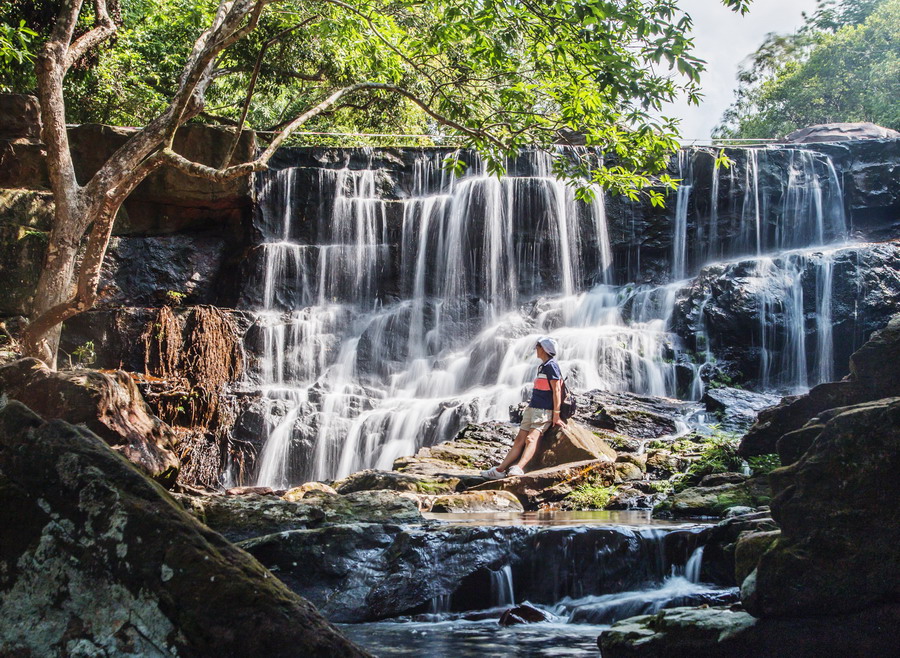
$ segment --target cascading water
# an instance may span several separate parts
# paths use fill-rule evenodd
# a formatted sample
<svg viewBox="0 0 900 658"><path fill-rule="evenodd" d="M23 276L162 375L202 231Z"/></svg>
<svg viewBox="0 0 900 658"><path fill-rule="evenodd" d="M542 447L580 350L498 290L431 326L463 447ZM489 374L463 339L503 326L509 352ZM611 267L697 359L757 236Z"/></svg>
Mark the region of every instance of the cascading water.
<svg viewBox="0 0 900 658"><path fill-rule="evenodd" d="M745 150L732 170L709 166L715 155L707 151L680 152L678 163L685 181L675 200L671 285L615 286L612 252L602 192L589 205L576 201L573 189L553 177L550 155L527 152L509 164L507 177L491 177L472 155L469 173L457 179L441 166L447 151L421 151L403 165L376 151L339 151L326 164L304 160L303 151L283 150L282 166L258 176L259 228L263 236L257 314L259 366L254 377L267 402L267 440L259 461L257 484L282 487L310 479L331 479L365 467L390 468L394 459L450 437L466 422L505 418L509 407L525 399L535 364L532 352L536 336L550 332L560 341L561 365L576 390L599 388L656 395L700 397L699 365L675 361L683 345L667 328L683 279L716 258L761 254L844 239L846 230L838 180L827 157L802 150ZM823 291L815 379L829 376L828 302ZM765 313L803 307L803 290L793 287L788 297L761 302L761 342L766 357ZM806 345L792 344L791 387L806 386L799 358ZM779 363L763 363L762 380L775 386L784 376ZM775 261L759 259L760 277L776 271ZM710 195L701 194L701 171L710 170ZM786 174L777 189L769 180L776 165ZM710 200L705 215L694 208L702 197ZM820 290L830 289L830 276L823 273ZM678 368L692 370L687 385Z"/></svg>

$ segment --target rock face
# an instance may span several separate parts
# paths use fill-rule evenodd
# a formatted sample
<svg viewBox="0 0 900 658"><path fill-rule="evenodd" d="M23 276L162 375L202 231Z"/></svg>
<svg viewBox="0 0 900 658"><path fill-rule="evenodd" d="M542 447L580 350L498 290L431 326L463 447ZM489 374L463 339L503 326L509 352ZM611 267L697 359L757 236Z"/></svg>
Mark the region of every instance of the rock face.
<svg viewBox="0 0 900 658"><path fill-rule="evenodd" d="M871 332L880 329L900 305L900 242L853 245L836 249L795 252L773 258L749 259L706 266L691 284L680 292L672 320L675 331L701 353L709 348L719 362L715 368L721 371L722 363L732 363L742 380L763 387L790 388L819 381L830 367L833 373L825 379L836 379L846 374L845 366L852 352ZM824 364L819 358L821 329L816 322L827 314L830 321L832 358ZM829 275L832 281L830 295L819 290Z"/></svg>
<svg viewBox="0 0 900 658"><path fill-rule="evenodd" d="M171 429L151 413L131 378L122 371L107 373L89 370L64 372L53 372L37 359L22 359L0 368L0 394L20 401L49 419L62 419L72 423L82 424L102 438L114 449L160 483L171 485L177 476L180 463L175 451L175 437Z"/></svg>
<svg viewBox="0 0 900 658"><path fill-rule="evenodd" d="M755 572L744 583L742 597L749 611L756 615L784 617L826 615L851 612L882 603L896 601L900 595L900 550L900 525L890 518L900 497L900 398L891 398L837 410L823 426L800 461L772 473L772 515L781 527L781 537L761 558Z"/></svg>
<svg viewBox="0 0 900 658"><path fill-rule="evenodd" d="M701 401L706 405L707 410L716 414L719 419L721 428L726 431L746 431L756 420L760 412L779 403L782 396L754 392L730 387L710 388L705 392Z"/></svg>
<svg viewBox="0 0 900 658"><path fill-rule="evenodd" d="M809 446L816 431L802 429L808 422L812 425L822 425L813 419L826 410L888 397L900 395L900 369L887 366L900 362L900 315L895 315L885 327L875 333L850 359L850 374L844 381L828 383L817 386L804 395L787 397L777 406L761 412L757 422L742 439L738 452L745 457L779 451L783 463L787 464L797 460Z"/></svg>
<svg viewBox="0 0 900 658"><path fill-rule="evenodd" d="M276 656L356 656L367 655L341 636L309 603L290 591L258 563L188 515L91 432L60 421L46 422L16 401L0 410L0 520L5 530L0 549L0 646L6 655L196 655L243 656L261 654Z"/></svg>
<svg viewBox="0 0 900 658"><path fill-rule="evenodd" d="M861 122L857 123L838 123L818 124L794 131L785 137L785 141L795 143L804 143L827 142L873 139L900 139L900 132L879 126L870 122Z"/></svg>
<svg viewBox="0 0 900 658"><path fill-rule="evenodd" d="M0 94L0 139L5 140L21 138L40 139L41 123L39 105L36 97L22 94L5 94Z"/></svg>

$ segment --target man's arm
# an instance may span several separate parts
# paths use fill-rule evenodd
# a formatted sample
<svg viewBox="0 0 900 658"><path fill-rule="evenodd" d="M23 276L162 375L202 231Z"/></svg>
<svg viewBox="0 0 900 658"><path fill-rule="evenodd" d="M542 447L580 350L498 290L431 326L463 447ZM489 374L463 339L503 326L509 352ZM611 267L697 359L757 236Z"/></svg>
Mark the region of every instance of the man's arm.
<svg viewBox="0 0 900 658"><path fill-rule="evenodd" d="M562 379L555 379L549 382L552 393L553 405L552 425L565 426L565 421L562 421L560 417L560 411L562 399L561 389L562 389Z"/></svg>

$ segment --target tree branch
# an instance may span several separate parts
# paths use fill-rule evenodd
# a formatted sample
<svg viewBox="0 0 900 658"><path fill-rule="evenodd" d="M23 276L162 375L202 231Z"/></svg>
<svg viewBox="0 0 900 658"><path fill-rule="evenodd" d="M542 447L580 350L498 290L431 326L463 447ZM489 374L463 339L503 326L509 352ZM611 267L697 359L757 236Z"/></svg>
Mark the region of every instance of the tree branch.
<svg viewBox="0 0 900 658"><path fill-rule="evenodd" d="M117 30L117 26L108 14L107 4L106 0L94 0L95 16L95 26L76 40L69 48L65 64L66 69L70 68L92 48L112 36Z"/></svg>

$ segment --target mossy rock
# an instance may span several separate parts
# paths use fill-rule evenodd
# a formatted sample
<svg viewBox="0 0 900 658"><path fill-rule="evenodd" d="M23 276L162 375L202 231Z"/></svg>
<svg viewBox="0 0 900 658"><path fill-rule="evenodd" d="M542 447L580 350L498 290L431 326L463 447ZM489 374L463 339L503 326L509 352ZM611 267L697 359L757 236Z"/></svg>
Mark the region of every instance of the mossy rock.
<svg viewBox="0 0 900 658"><path fill-rule="evenodd" d="M722 516L730 507L743 506L754 508L769 504L772 496L767 477L749 478L742 483L730 483L712 487L691 487L675 495L671 500L671 512L678 516Z"/></svg>

